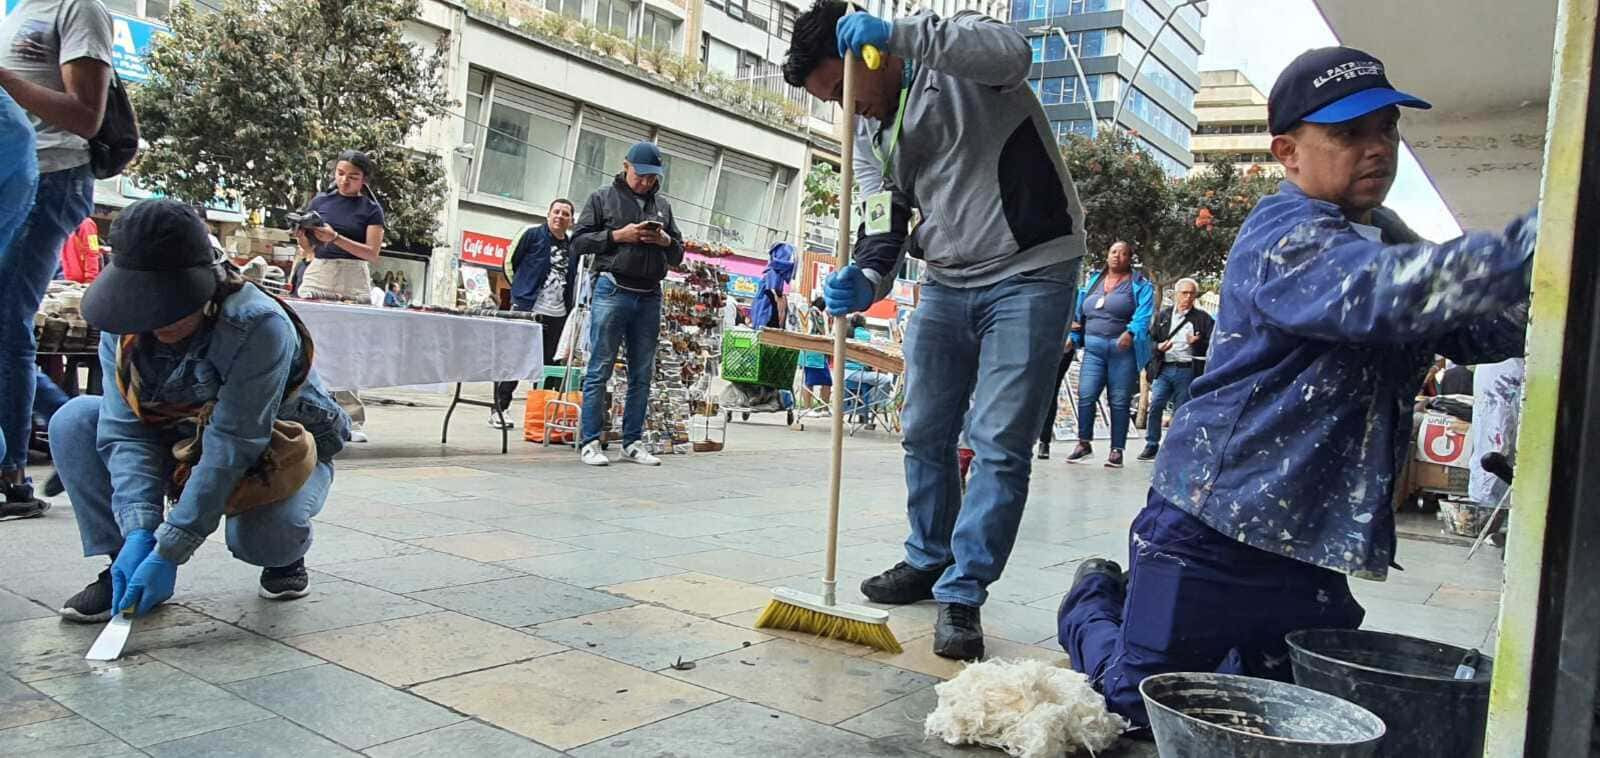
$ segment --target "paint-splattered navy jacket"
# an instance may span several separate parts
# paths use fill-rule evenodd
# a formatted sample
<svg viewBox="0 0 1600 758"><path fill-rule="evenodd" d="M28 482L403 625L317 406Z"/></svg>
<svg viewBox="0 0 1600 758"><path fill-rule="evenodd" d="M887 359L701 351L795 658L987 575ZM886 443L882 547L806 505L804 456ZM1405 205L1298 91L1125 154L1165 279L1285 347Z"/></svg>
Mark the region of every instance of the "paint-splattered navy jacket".
<svg viewBox="0 0 1600 758"><path fill-rule="evenodd" d="M1374 212L1374 225L1383 230L1383 243L1363 238L1333 204L1310 198L1286 181L1276 194L1264 198L1244 222L1226 265L1208 372L1194 382L1192 400L1178 412L1158 461L1152 486L1160 495L1219 531L1255 547L1363 578L1384 579L1394 556L1393 487L1409 447L1413 401L1435 352L1467 365L1523 355L1535 224L1531 215L1511 223L1503 234L1473 233L1444 244L1423 243L1389 211Z"/></svg>

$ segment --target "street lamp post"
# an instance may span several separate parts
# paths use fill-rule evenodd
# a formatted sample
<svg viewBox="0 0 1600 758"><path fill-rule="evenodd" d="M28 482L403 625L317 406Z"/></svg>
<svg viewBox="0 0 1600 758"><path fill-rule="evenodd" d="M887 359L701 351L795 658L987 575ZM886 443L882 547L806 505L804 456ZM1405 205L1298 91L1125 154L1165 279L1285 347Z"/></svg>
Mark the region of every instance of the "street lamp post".
<svg viewBox="0 0 1600 758"><path fill-rule="evenodd" d="M1153 51L1161 36L1171 24L1172 20L1182 8L1202 3L1206 0L1183 0L1174 5L1172 9L1168 12L1138 61L1130 77L1128 86L1118 99L1117 105L1113 112L1112 121L1113 126L1119 123L1120 114L1144 64Z"/></svg>
<svg viewBox="0 0 1600 758"><path fill-rule="evenodd" d="M1072 45L1065 31L1059 26L1040 26L1029 29L1034 33L1048 34L1054 32L1060 36L1074 66L1082 88L1084 102L1089 112L1091 128L1091 138L1096 138L1098 117L1094 98L1092 94L1078 54Z"/></svg>

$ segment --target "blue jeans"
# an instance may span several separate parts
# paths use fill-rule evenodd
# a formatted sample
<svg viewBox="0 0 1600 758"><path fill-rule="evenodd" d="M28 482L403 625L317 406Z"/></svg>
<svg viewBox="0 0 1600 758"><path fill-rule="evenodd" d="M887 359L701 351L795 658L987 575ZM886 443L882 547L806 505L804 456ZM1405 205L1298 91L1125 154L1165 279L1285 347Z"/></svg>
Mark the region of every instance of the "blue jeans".
<svg viewBox="0 0 1600 758"><path fill-rule="evenodd" d="M10 245L0 252L0 470L12 471L24 468L27 458L27 441L32 428L36 367L36 344L33 320L39 308L67 237L93 210L93 176L88 165L40 175L35 204Z"/></svg>
<svg viewBox="0 0 1600 758"><path fill-rule="evenodd" d="M1303 628L1359 628L1366 612L1350 593L1346 575L1251 547L1218 532L1153 493L1130 529L1130 550L1126 588L1104 574L1092 574L1074 588L1061 605L1057 638L1075 670L1085 674L1106 699L1109 710L1147 727L1148 717L1138 687L1145 677L1179 671L1237 674L1293 682L1285 635Z"/></svg>
<svg viewBox="0 0 1600 758"><path fill-rule="evenodd" d="M627 392L622 423L622 444L626 446L642 438L644 421L648 407L654 360L659 338L661 298L660 292L640 293L619 288L610 278L603 276L596 280L592 297L588 367L583 386L583 400L580 424L580 445L600 439L605 411L606 386L612 375L619 348L625 345L628 370Z"/></svg>
<svg viewBox="0 0 1600 758"><path fill-rule="evenodd" d="M41 370L36 369L35 376L35 389L33 407L33 415L47 423L59 409L68 402L69 396L46 374Z"/></svg>
<svg viewBox="0 0 1600 758"><path fill-rule="evenodd" d="M1078 391L1079 442L1092 442L1097 400L1103 390L1109 394L1109 420L1112 450L1121 450L1125 448L1130 420L1132 396L1138 383L1138 370L1133 345L1124 350L1118 347L1117 340L1088 335L1081 354L1080 377Z"/></svg>
<svg viewBox="0 0 1600 758"><path fill-rule="evenodd" d="M102 397L80 395L61 408L50 423L51 454L73 506L85 556L112 555L120 549L124 537L113 512L111 478L105 458L97 447L96 434ZM323 509L333 480L333 465L320 461L304 486L294 495L282 501L260 507L240 515L225 518L226 542L231 553L241 561L261 567L284 567L305 556L312 544L312 518Z"/></svg>
<svg viewBox="0 0 1600 758"><path fill-rule="evenodd" d="M922 285L921 302L911 318L904 347L907 364L906 404L902 412L910 533L905 543L907 564L922 570L943 570L933 592L939 602L981 606L987 597L987 586L999 578L1013 547L1028 492L1032 453L1059 360L1077 276L1077 260L1010 277L987 287L955 288L929 282ZM956 448L964 420L974 457L963 503Z"/></svg>
<svg viewBox="0 0 1600 758"><path fill-rule="evenodd" d="M1169 401L1174 415L1190 399L1190 387L1195 377L1194 371L1191 364L1181 364L1172 363L1163 365L1159 374L1151 384L1151 403L1146 423L1146 439L1149 444L1159 444L1163 431L1163 422Z"/></svg>

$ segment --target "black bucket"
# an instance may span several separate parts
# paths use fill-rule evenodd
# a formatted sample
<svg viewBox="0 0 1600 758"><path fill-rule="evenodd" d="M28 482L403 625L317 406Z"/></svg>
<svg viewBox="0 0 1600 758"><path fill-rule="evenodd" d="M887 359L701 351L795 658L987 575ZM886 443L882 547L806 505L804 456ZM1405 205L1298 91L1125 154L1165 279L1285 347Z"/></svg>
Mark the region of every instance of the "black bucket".
<svg viewBox="0 0 1600 758"><path fill-rule="evenodd" d="M1385 724L1371 712L1340 698L1296 685L1249 677L1208 673L1170 673L1149 677L1140 684L1160 758L1372 758L1385 732Z"/></svg>
<svg viewBox="0 0 1600 758"><path fill-rule="evenodd" d="M1463 648L1406 636L1361 630L1303 630L1287 634L1295 680L1300 684L1349 700L1376 713L1390 728L1379 755L1391 758L1475 758L1482 755L1492 672L1492 658L1480 657L1474 679L1455 680L1456 668L1470 651Z"/></svg>

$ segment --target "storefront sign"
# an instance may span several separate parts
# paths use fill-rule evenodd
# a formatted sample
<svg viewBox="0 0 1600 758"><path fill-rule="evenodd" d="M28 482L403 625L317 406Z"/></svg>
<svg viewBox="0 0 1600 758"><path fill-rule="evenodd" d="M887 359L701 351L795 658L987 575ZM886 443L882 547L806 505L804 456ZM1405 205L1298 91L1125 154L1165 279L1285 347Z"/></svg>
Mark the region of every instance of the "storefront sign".
<svg viewBox="0 0 1600 758"><path fill-rule="evenodd" d="M124 197L136 200L165 196L161 192L141 186L139 181L125 174L117 178L119 193ZM230 200L220 194L211 201L205 204L206 209L228 213L243 214L242 204L236 200Z"/></svg>
<svg viewBox="0 0 1600 758"><path fill-rule="evenodd" d="M124 82L132 84L145 83L149 78L147 59L153 39L159 33L167 33L166 27L139 19L118 14L111 14L113 26L112 68Z"/></svg>
<svg viewBox="0 0 1600 758"><path fill-rule="evenodd" d="M727 288L728 293L737 297L753 298L760 292L761 278L740 274L730 273Z"/></svg>
<svg viewBox="0 0 1600 758"><path fill-rule="evenodd" d="M513 240L464 230L461 247L461 262L502 270Z"/></svg>

